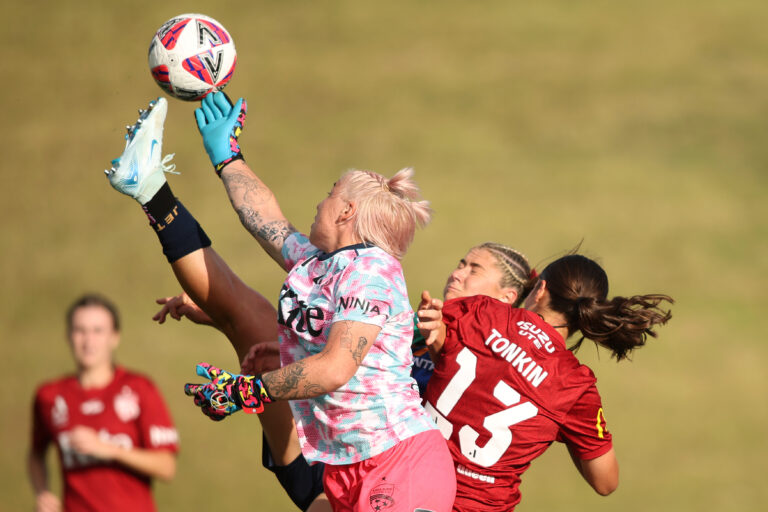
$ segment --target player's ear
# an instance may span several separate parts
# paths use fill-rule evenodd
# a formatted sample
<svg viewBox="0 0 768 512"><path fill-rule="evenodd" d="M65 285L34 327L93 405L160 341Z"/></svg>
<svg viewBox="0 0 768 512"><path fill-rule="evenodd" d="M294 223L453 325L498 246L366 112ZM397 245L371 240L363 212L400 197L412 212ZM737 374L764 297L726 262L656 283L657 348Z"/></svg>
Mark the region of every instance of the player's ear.
<svg viewBox="0 0 768 512"><path fill-rule="evenodd" d="M534 298L534 302L539 303L542 299L546 292L546 280L542 279L539 279L535 287L531 292Z"/></svg>
<svg viewBox="0 0 768 512"><path fill-rule="evenodd" d="M120 342L120 334L119 332L115 332L113 337L112 348L114 351L119 346Z"/></svg>
<svg viewBox="0 0 768 512"><path fill-rule="evenodd" d="M513 288L509 287L504 287L506 288L502 288L501 292L500 301L510 304L515 304L517 300L519 295L517 291Z"/></svg>
<svg viewBox="0 0 768 512"><path fill-rule="evenodd" d="M356 203L353 201L347 201L344 207L339 214L337 219L337 223L342 224L347 222L353 218L356 212Z"/></svg>

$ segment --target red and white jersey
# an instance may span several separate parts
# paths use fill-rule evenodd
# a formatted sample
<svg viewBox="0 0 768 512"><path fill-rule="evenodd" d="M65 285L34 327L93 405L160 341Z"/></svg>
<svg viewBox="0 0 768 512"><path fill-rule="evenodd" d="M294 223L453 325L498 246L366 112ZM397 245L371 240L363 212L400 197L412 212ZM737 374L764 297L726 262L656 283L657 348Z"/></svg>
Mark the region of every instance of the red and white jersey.
<svg viewBox="0 0 768 512"><path fill-rule="evenodd" d="M72 448L69 435L74 426L85 426L95 429L102 440L128 448L167 450L175 453L178 449L178 436L169 413L160 393L149 378L117 367L112 382L102 389L83 389L76 376L69 376L41 385L38 389L34 400L32 450L43 454L49 443L54 442L59 452L64 484L63 509L69 511L151 511L156 510L151 494L150 479L115 463L106 462L77 452Z"/></svg>
<svg viewBox="0 0 768 512"><path fill-rule="evenodd" d="M612 446L611 435L607 430L594 374L567 349L561 336L537 315L485 296L476 296L447 301L442 312L447 331L445 343L425 395L425 406L447 440L456 465L457 479L457 496L454 509L462 511L509 511L520 501L519 484L521 475L535 458L541 455L555 440L567 443L581 459L588 460L606 453Z"/></svg>

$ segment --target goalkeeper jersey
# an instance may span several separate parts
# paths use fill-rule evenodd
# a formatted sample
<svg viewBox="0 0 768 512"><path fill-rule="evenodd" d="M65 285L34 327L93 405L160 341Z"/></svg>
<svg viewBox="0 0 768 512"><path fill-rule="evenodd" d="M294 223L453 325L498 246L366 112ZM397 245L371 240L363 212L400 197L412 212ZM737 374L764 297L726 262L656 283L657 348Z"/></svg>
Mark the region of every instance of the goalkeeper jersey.
<svg viewBox="0 0 768 512"><path fill-rule="evenodd" d="M424 410L410 371L412 363L413 310L410 305L400 262L379 248L361 244L342 248L332 253L322 253L305 236L296 233L286 239L282 252L289 272L280 293L278 318L282 366L287 365L318 353L324 348L331 326L338 321L356 321L381 327L381 331L353 377L336 391L311 399L290 401L302 450L308 462L320 461L331 464L349 464L365 460L392 447L402 440L435 427Z"/></svg>

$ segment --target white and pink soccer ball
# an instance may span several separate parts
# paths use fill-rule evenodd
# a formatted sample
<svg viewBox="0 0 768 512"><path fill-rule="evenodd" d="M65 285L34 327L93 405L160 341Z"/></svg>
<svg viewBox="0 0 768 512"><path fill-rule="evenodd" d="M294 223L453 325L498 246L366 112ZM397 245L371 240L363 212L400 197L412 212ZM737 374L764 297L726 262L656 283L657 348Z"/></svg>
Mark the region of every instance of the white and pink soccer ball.
<svg viewBox="0 0 768 512"><path fill-rule="evenodd" d="M221 24L212 18L201 14L183 14L167 20L158 30L152 39L149 49L149 66L153 77L158 85L171 96L188 101L200 100L212 91L221 90L232 77L236 63L236 50L231 36Z"/></svg>

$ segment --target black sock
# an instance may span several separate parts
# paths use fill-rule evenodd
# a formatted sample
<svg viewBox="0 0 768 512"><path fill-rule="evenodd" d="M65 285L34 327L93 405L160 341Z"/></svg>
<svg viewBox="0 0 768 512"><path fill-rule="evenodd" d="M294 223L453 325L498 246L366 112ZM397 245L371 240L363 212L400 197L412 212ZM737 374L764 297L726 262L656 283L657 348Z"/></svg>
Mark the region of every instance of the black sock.
<svg viewBox="0 0 768 512"><path fill-rule="evenodd" d="M186 209L180 201L174 197L168 184L166 182L152 198L142 207L150 220L150 224L156 232L169 264L197 250L211 245L211 241L196 220Z"/></svg>
<svg viewBox="0 0 768 512"><path fill-rule="evenodd" d="M166 181L149 201L142 206L149 219L151 224L155 224L174 208L177 201L172 192L168 183Z"/></svg>

